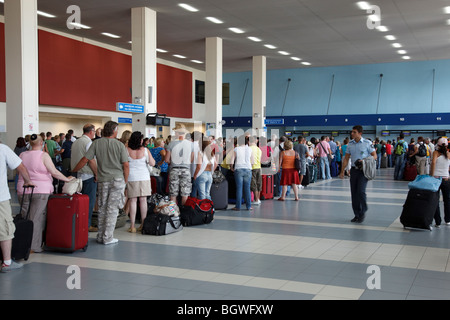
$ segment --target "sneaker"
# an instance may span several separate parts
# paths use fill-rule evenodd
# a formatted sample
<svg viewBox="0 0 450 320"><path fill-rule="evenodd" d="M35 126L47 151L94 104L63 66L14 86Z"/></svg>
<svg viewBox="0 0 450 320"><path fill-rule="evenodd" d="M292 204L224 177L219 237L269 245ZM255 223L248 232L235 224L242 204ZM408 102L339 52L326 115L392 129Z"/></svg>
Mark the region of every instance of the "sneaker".
<svg viewBox="0 0 450 320"><path fill-rule="evenodd" d="M112 240L108 242L105 242L102 244L106 245L118 243L119 240L115 238L112 239Z"/></svg>
<svg viewBox="0 0 450 320"><path fill-rule="evenodd" d="M12 260L11 264L9 265L4 264L6 263L2 263L1 270L1 272L5 273L8 272L13 271L19 269L20 269L24 266L22 265L24 264L18 263Z"/></svg>
<svg viewBox="0 0 450 320"><path fill-rule="evenodd" d="M450 226L450 222L445 222L445 225Z"/></svg>
<svg viewBox="0 0 450 320"><path fill-rule="evenodd" d="M435 228L440 228L440 225L437 224L436 223Z"/></svg>
<svg viewBox="0 0 450 320"><path fill-rule="evenodd" d="M255 205L260 205L261 203L261 202L259 199L258 201L254 201L250 204Z"/></svg>

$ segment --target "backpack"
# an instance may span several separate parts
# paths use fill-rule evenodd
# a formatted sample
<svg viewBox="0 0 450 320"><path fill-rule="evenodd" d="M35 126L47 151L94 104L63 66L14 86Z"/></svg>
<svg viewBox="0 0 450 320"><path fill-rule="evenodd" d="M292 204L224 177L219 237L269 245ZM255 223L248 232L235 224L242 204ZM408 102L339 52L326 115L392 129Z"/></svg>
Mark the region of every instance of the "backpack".
<svg viewBox="0 0 450 320"><path fill-rule="evenodd" d="M402 155L404 153L403 144L403 143L398 142L395 148L395 154L398 155Z"/></svg>
<svg viewBox="0 0 450 320"><path fill-rule="evenodd" d="M419 145L417 156L422 157L428 156L427 155L427 149L426 145L422 143L422 144Z"/></svg>

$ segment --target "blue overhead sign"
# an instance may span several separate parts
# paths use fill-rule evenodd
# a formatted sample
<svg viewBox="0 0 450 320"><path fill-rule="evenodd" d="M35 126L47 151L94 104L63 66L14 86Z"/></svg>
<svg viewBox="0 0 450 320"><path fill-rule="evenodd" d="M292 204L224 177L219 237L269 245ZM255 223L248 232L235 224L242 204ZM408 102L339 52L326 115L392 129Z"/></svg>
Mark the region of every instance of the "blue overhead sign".
<svg viewBox="0 0 450 320"><path fill-rule="evenodd" d="M281 118L277 119L265 119L265 124L268 125L284 125L284 118Z"/></svg>
<svg viewBox="0 0 450 320"><path fill-rule="evenodd" d="M118 119L118 123L121 124L132 124L132 118L125 118L119 117Z"/></svg>
<svg viewBox="0 0 450 320"><path fill-rule="evenodd" d="M144 113L144 106L142 105L126 103L117 102L117 111L121 112L140 113Z"/></svg>

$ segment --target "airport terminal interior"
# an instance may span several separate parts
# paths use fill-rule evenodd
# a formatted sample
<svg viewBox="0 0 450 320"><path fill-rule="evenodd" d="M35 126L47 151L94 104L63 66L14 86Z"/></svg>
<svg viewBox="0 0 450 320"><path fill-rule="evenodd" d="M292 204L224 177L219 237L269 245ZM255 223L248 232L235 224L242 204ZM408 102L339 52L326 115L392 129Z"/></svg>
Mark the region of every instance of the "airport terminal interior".
<svg viewBox="0 0 450 320"><path fill-rule="evenodd" d="M364 138L397 142L401 133L408 144L411 139L447 137L450 131L450 48L448 37L450 21L450 3L438 0L421 1L399 0L245 0L241 1L191 0L83 0L71 2L57 0L0 0L0 141L14 150L17 138L39 132L66 133L72 128L75 137L81 137L85 123L101 128L110 120L118 123L118 139L125 132L141 131L144 136L167 139L181 123L190 131L200 131L207 136L224 137L248 133L260 136L313 139L328 136L341 143L350 136L353 126L362 125ZM32 253L21 269L0 274L0 300L124 300L215 301L376 300L450 300L450 224L432 225L432 230L406 229L400 219L411 181L394 179L394 167L377 168L375 178L366 184L368 211L363 222L354 224L349 176L320 179L299 190L299 202L291 189L285 200L267 199L247 210L234 211L235 204L229 203L227 210L216 210L212 223L185 227L181 231L162 236L129 233L130 221L114 230L115 245L104 245L96 242L96 232L90 232L87 250L70 253L47 251ZM20 205L15 188L14 173L9 170L8 181L13 216L19 213ZM441 195L440 208L443 216L444 208Z"/></svg>

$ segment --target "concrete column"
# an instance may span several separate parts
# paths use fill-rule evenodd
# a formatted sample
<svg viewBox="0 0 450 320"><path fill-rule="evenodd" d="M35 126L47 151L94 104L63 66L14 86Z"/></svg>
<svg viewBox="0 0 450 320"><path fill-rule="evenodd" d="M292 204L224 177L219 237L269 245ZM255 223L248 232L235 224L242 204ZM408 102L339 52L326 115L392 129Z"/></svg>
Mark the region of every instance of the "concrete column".
<svg viewBox="0 0 450 320"><path fill-rule="evenodd" d="M37 16L37 0L5 0L4 6L5 24L5 54L6 76L6 123L7 139L6 144L14 148L18 137L23 137L28 134L39 133L39 95L38 62L38 39Z"/></svg>
<svg viewBox="0 0 450 320"><path fill-rule="evenodd" d="M146 129L145 118L147 113L153 113L157 112L156 88L157 82L157 55L156 51L157 47L157 16L155 11L145 7L140 7L136 8L132 8L132 95L133 103L144 105L144 114L133 114L132 131L140 131L146 136Z"/></svg>
<svg viewBox="0 0 450 320"><path fill-rule="evenodd" d="M205 93L206 115L207 123L211 123L215 125L215 132L211 133L217 137L222 137L222 94L223 72L223 39L216 37L212 37L210 38L206 38L206 70Z"/></svg>
<svg viewBox="0 0 450 320"><path fill-rule="evenodd" d="M253 119L252 124L252 128L255 134L259 136L264 135L265 119L266 95L266 56L253 56L253 98L252 115Z"/></svg>

